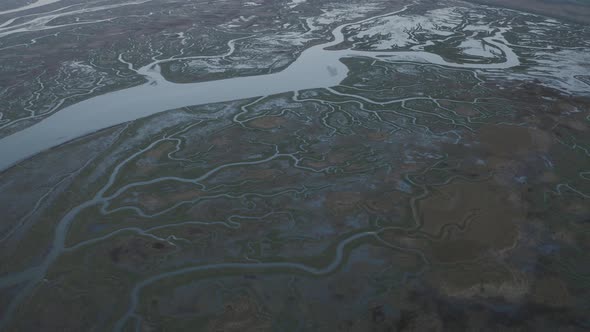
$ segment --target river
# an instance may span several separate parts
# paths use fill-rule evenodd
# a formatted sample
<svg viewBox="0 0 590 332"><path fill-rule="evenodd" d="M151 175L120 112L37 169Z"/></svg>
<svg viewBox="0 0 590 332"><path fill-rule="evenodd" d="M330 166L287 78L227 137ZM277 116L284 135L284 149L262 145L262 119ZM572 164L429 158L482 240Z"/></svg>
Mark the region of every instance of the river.
<svg viewBox="0 0 590 332"><path fill-rule="evenodd" d="M145 84L97 96L67 107L49 116L36 124L0 140L0 170L6 169L25 159L74 139L111 126L138 119L160 112L183 107L251 98L307 89L326 88L338 85L348 75L348 69L340 60L346 57L378 57L384 60L399 60L423 62L458 68L483 69L504 69L519 65L518 57L506 44L503 35L505 30L501 29L492 36L483 39L504 52L504 62L486 64L449 62L436 54L423 51L382 51L326 50L344 41L343 29L350 25L400 13L406 10L407 6L398 11L339 26L332 31L333 39L329 42L314 46L304 51L294 62L281 72L271 74L232 78L194 83L175 83L167 81L159 72L159 60L135 71L148 78ZM232 53L234 41L230 41L229 48Z"/></svg>

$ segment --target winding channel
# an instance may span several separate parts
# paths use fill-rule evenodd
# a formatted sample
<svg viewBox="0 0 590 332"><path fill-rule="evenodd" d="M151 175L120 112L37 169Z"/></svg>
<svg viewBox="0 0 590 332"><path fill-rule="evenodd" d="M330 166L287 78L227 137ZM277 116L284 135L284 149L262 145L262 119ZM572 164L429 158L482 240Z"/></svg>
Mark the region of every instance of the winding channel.
<svg viewBox="0 0 590 332"><path fill-rule="evenodd" d="M348 75L348 69L340 60L347 57L368 57L386 60L399 60L425 62L449 67L473 69L502 69L514 67L520 64L518 57L506 43L503 34L507 29L501 29L492 36L483 38L486 42L495 46L503 52L504 62L483 64L450 62L436 54L423 51L369 51L347 50L327 50L327 48L337 45L344 41L343 29L351 25L401 13L409 7L405 6L401 10L373 17L357 22L340 25L332 31L333 40L307 49L288 67L283 71L270 74L185 84L169 82L159 72L161 60L153 62L135 71L149 79L145 84L97 96L67 107L53 114L36 124L0 140L0 170L6 169L23 160L46 150L74 139L102 129L164 111L183 107L251 98L307 89L326 88L338 85ZM229 54L234 50L235 39L228 44L230 49Z"/></svg>
<svg viewBox="0 0 590 332"><path fill-rule="evenodd" d="M344 250L347 245L356 240L366 237L376 237L379 233L368 231L355 234L347 238L338 244L335 256L329 264L321 268L312 267L299 263L282 262L264 263L223 263L197 266L193 266L156 275L146 279L136 284L133 288L131 294L130 303L127 311L116 323L114 329L117 332L122 331L125 325L134 314L139 303L139 298L141 290L147 286L164 279L185 274L192 273L222 270L229 270L262 271L267 272L277 270L298 271L313 275L324 275L333 271L342 263L344 256Z"/></svg>
<svg viewBox="0 0 590 332"><path fill-rule="evenodd" d="M506 30L499 30L494 36L483 38L489 43L501 49L504 54L504 62L490 64L452 63L435 54L421 51L384 52L326 49L344 41L343 29L352 24L357 24L378 18L397 14L406 10L407 6L398 11L369 18L362 21L340 25L331 32L334 40L305 50L296 61L283 71L272 74L187 84L177 84L166 81L158 70L161 59L136 70L129 64L129 68L146 77L149 81L142 85L91 98L63 109L32 126L0 140L0 169L5 169L26 158L70 140L101 129L167 110L188 106L243 99L314 88L329 88L337 85L348 75L348 69L340 60L346 57L366 57L418 61L452 67L475 69L502 69L519 65L518 57L504 42L503 34ZM24 286L3 312L0 322L0 330L5 327L20 303L31 294L55 261L69 249L65 246L68 230L80 212L90 207L105 204L111 197L106 195L124 165L138 156L172 135L153 142L148 146L130 155L115 168L104 187L92 198L70 210L57 224L51 248L40 264L21 272L0 276L0 289L20 284ZM203 266L193 266L153 276L136 284L132 291L128 310L116 325L116 330L121 329L134 314L142 288L163 279L187 273L228 269L282 269L295 270L317 275L328 273L339 267L343 260L345 246L354 240L364 237L378 237L376 232L364 232L349 237L338 244L334 258L327 266L319 268L288 262L262 263L222 263ZM191 181L195 182L210 176L223 168L237 166L247 163L261 163L281 158L296 158L290 154L283 154L277 151L273 156L254 161L232 163L220 166ZM233 52L236 40L230 42L228 54Z"/></svg>

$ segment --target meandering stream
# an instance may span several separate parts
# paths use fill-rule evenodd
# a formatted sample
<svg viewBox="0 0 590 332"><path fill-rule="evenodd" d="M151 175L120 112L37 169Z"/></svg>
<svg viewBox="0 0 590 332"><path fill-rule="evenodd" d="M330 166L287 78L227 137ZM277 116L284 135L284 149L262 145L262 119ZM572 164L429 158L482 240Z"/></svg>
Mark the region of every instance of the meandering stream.
<svg viewBox="0 0 590 332"><path fill-rule="evenodd" d="M426 62L450 67L492 69L508 68L519 64L518 58L511 49L502 42L504 30L499 30L493 37L487 37L485 41L503 50L504 62L488 64L465 64L449 62L435 54L423 51L379 52L348 50L326 50L344 41L343 28L363 21L341 25L332 31L333 40L307 49L285 70L272 74L187 84L179 84L166 81L159 71L160 60L155 60L150 64L136 70L129 64L130 68L147 77L147 83L139 86L121 90L92 98L65 108L33 126L0 140L0 169L5 169L24 159L40 152L91 132L167 110L187 106L235 100L315 88L327 88L338 85L348 75L348 69L340 60L345 57L384 57L388 59ZM146 148L132 154L116 167L105 186L91 199L70 210L57 224L50 250L39 265L18 273L0 277L0 288L20 284L27 285L13 299L3 314L0 329L5 326L16 308L44 277L49 268L64 253L68 229L78 214L87 208L105 203L109 198L104 195L113 184L122 166L154 145L157 141ZM133 314L141 288L168 276L204 270L231 268L253 268L250 264L220 264L202 267L190 267L177 271L155 276L138 284L133 291L132 304L127 313L119 322L118 328ZM361 233L339 243L336 255L331 263L323 268L311 268L300 264L282 263L269 263L254 268L284 268L301 270L314 274L320 274L332 270L342 262L342 251L345 245L358 237L376 235L372 233ZM258 162L279 158L293 157L278 152L274 155ZM398 11L370 18L366 21L403 12L406 7ZM230 55L233 51L236 39L228 44ZM204 175L205 178L219 169L214 169Z"/></svg>

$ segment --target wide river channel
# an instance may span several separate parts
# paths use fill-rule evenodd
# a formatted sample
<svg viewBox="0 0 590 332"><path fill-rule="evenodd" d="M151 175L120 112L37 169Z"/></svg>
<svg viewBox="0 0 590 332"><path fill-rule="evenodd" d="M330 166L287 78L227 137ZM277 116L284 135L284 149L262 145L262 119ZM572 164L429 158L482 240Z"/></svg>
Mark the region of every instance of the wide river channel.
<svg viewBox="0 0 590 332"><path fill-rule="evenodd" d="M105 128L151 115L160 112L183 107L243 99L308 89L333 87L339 84L348 74L348 69L340 60L346 57L379 57L384 60L399 60L423 62L452 67L475 69L503 69L519 65L518 57L504 42L503 30L483 39L503 51L503 61L483 64L450 62L436 54L423 51L383 51L329 50L327 49L344 41L343 29L350 25L400 13L408 7L398 11L339 26L332 31L333 39L329 42L311 47L303 52L292 64L282 71L271 74L232 78L196 83L175 83L167 81L160 73L158 60L135 71L148 78L145 84L97 96L67 107L51 115L34 125L0 140L0 170L4 170L25 159L71 140ZM229 54L233 51L235 41L231 41L228 45L230 49Z"/></svg>

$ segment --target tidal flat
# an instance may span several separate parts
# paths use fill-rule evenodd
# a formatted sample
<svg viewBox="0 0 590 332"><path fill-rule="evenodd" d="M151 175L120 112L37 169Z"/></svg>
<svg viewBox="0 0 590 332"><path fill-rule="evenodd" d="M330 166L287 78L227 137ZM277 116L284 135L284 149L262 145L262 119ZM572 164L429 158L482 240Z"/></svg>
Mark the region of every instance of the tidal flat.
<svg viewBox="0 0 590 332"><path fill-rule="evenodd" d="M48 0L39 2L13 1L0 5L0 331L216 331L587 331L590 327L590 60L590 26L563 18L462 1L220 1L150 0L111 1Z"/></svg>

